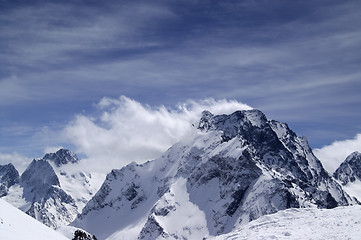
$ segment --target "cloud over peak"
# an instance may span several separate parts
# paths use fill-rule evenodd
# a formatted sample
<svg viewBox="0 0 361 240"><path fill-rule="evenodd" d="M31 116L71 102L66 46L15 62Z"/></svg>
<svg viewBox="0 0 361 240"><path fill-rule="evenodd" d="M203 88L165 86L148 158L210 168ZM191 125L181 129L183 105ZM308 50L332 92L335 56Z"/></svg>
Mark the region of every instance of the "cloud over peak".
<svg viewBox="0 0 361 240"><path fill-rule="evenodd" d="M174 107L167 107L163 105L156 107L145 105L125 96L119 98L103 98L96 106L98 114L93 116L79 115L70 123L66 127L63 132L66 139L76 146L76 151L87 156L86 164L98 168L105 167L107 171L110 168L119 168L133 161L138 162L143 162L157 157L168 148L183 137L194 128L192 124L197 125L199 119L203 110L207 109L215 114L231 113L237 110L252 109L247 105L234 100L216 100L211 98L197 101L191 100L181 103Z"/></svg>

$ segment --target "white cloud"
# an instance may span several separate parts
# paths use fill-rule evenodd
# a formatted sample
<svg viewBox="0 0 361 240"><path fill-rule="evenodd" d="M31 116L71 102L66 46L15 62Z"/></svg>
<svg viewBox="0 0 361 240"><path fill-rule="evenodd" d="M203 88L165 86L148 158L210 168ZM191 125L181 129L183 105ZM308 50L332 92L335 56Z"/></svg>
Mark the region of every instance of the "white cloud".
<svg viewBox="0 0 361 240"><path fill-rule="evenodd" d="M336 141L334 142L330 145L325 146L319 149L314 149L313 151L316 156L320 159L323 165L328 172L332 174L346 158L348 155L355 151L357 151L361 152L361 134L357 134L354 139L352 139L341 141Z"/></svg>
<svg viewBox="0 0 361 240"><path fill-rule="evenodd" d="M10 163L12 163L18 171L20 175L25 170L29 163L30 163L31 159L28 158L21 155L17 153L10 153L12 154L6 153L1 153L0 151L0 165L6 165Z"/></svg>
<svg viewBox="0 0 361 240"><path fill-rule="evenodd" d="M164 106L152 107L140 103L122 95L119 99L107 98L103 98L97 105L98 110L102 112L99 117L79 115L64 129L64 133L68 140L76 146L76 152L85 154L88 158L83 161L86 166L90 168L108 171L113 168L119 168L133 161L138 162L142 162L156 158L168 148L178 141L192 129L192 124L197 125L202 111L206 109L216 114L227 113L231 113L237 110L247 109L251 109L249 106L236 101L228 100L219 100L209 99L197 101L190 100L184 103L180 103L174 108L168 108Z"/></svg>

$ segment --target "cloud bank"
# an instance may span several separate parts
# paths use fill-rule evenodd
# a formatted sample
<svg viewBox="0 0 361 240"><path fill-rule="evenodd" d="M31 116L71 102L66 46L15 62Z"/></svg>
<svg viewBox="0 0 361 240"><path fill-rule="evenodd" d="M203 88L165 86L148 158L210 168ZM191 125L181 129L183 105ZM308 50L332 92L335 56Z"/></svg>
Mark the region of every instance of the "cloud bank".
<svg viewBox="0 0 361 240"><path fill-rule="evenodd" d="M249 105L233 100L220 99L216 100L212 98L200 100L189 100L173 106L152 106L144 104L125 96L117 98L104 97L95 105L95 112L91 114L80 114L76 116L61 129L43 129L32 139L43 146L44 153L55 152L60 148L67 147L80 156L81 160L79 168L85 170L107 173L114 168L120 168L133 161L140 163L157 158L172 145L184 137L197 126L203 110L208 110L216 114L228 114L238 110L253 109ZM312 150L321 161L326 170L332 174L345 158L354 151L361 151L361 132L352 139L341 141L336 141L329 145ZM0 164L6 164L12 162L21 174L32 159L17 153L0 153Z"/></svg>
<svg viewBox="0 0 361 240"><path fill-rule="evenodd" d="M326 146L319 149L314 149L313 151L316 156L320 159L325 169L331 174L333 173L346 158L348 155L355 151L357 151L361 152L361 134L358 134L352 139L341 141L336 141L331 144Z"/></svg>
<svg viewBox="0 0 361 240"><path fill-rule="evenodd" d="M252 109L247 105L234 100L220 100L208 99L196 101L191 100L181 103L174 107L167 107L165 106L153 107L143 104L122 95L119 99L109 98L103 98L96 106L98 112L97 116L78 115L72 122L67 125L62 134L68 141L75 145L77 153L85 154L88 157L81 162L91 170L108 171L113 168L120 168L129 163L134 161L139 163L156 158L168 148L183 137L197 125L202 111L206 109L216 114L227 114L239 110Z"/></svg>

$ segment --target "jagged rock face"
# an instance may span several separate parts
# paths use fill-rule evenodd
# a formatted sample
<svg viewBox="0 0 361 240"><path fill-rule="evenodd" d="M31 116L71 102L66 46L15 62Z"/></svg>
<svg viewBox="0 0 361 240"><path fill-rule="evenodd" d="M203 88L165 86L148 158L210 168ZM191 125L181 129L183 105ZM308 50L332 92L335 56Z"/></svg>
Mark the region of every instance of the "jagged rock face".
<svg viewBox="0 0 361 240"><path fill-rule="evenodd" d="M61 149L54 153L49 153L44 156L43 159L51 161L55 163L57 167L70 163L77 163L79 160L77 156L71 151L67 149Z"/></svg>
<svg viewBox="0 0 361 240"><path fill-rule="evenodd" d="M357 152L353 152L353 153L349 155L346 159L336 170L333 175L335 178L342 182L343 186L349 183L350 182L354 182L357 180L361 181L361 153Z"/></svg>
<svg viewBox="0 0 361 240"><path fill-rule="evenodd" d="M21 186L24 188L24 194L28 199L30 201L37 201L45 197L50 189L54 186L60 186L59 180L54 171L52 167L47 161L43 160L33 160L31 163L21 176L20 181Z"/></svg>
<svg viewBox="0 0 361 240"><path fill-rule="evenodd" d="M53 228L56 228L62 225L67 224L73 220L77 214L77 207L72 197L66 193L60 187L60 183L58 178L49 162L41 159L42 160L33 160L32 162L20 177L20 185L23 189L23 198L30 203L30 207L25 212L46 225Z"/></svg>
<svg viewBox="0 0 361 240"><path fill-rule="evenodd" d="M15 184L19 182L19 174L18 172L13 165L13 164L10 163L6 165L0 165L0 197L7 195L8 191L9 188Z"/></svg>
<svg viewBox="0 0 361 240"><path fill-rule="evenodd" d="M29 165L20 178L18 173L14 171L13 165L9 165L6 169L13 169L10 171L1 171L9 176L10 172L15 176L8 179L15 179L16 185L12 182L6 181L6 186L0 185L0 194L4 199L36 219L50 227L55 228L62 226L67 225L74 220L76 216L100 187L100 181L104 179L102 174L91 174L87 172L81 171L71 165L78 162L77 156L69 150L65 149L61 149L55 153L46 154L43 159L33 160ZM7 187L8 183L14 184L9 188Z"/></svg>
<svg viewBox="0 0 361 240"><path fill-rule="evenodd" d="M73 221L76 215L78 214L77 207L72 197L64 192L63 190L58 187L52 186L54 187L49 188L45 196L37 201L31 202L30 208L24 212L26 213L44 224L50 227L55 229L61 226L66 225Z"/></svg>
<svg viewBox="0 0 361 240"><path fill-rule="evenodd" d="M113 170L107 177L99 191L85 207L82 213L73 224L85 229L102 238L110 236L120 238L125 237L123 230L136 224L143 227L137 229L139 234L131 239L201 239L205 236L230 232L234 227L270 213L292 207L316 206L326 208L349 204L353 201L327 173L323 168L319 160L314 156L305 139L297 136L286 124L268 120L263 113L257 110L239 111L229 115L215 115L205 110L196 130L189 136L173 146L158 159L142 164L131 164L119 170ZM96 224L100 222L104 223L102 229L97 229ZM197 219L190 224L190 219Z"/></svg>

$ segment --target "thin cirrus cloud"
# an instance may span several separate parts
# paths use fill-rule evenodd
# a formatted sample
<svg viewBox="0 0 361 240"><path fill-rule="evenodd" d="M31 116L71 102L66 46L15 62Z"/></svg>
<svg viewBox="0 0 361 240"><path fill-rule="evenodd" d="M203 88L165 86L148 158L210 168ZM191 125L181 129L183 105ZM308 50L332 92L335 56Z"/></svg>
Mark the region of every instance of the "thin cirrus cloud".
<svg viewBox="0 0 361 240"><path fill-rule="evenodd" d="M83 161L85 165L93 169L108 171L112 168L119 168L133 161L140 163L157 157L173 144L178 141L197 126L202 110L207 109L215 114L228 113L243 109L252 109L248 105L232 100L220 100L208 99L197 101L192 100L179 104L174 108L170 109L162 106L156 108L145 105L122 95L119 99L108 98L104 98L96 105L100 112L99 116L91 116L79 115L70 123L66 127L63 132L63 137L73 144L78 152L86 155L86 159Z"/></svg>
<svg viewBox="0 0 361 240"><path fill-rule="evenodd" d="M288 123L298 133L305 134L312 146L321 147L336 140L351 138L359 131L360 103L359 90L361 86L360 53L361 31L358 24L361 20L359 1L330 1L327 5L322 1L305 2L247 1L240 3L233 1L155 1L151 4L145 1L124 1L82 2L76 1L35 1L17 4L13 1L5 1L0 10L0 41L1 49L0 60L2 64L0 72L0 123L4 129L10 129L12 124L28 126L38 133L33 136L29 131L20 139L13 134L0 132L0 142L5 152L19 151L19 147L27 148L26 154L32 157L32 152L38 152L44 143L56 146L65 144L58 141L57 126L69 121L74 114L88 111L92 103L107 95L111 99L122 94L136 100L141 106L151 112L156 109L148 106L174 105L187 99L237 99L265 112L268 117ZM121 145L132 146L137 139L121 140L111 135L110 129L122 129L112 119L119 108L119 100L104 107L103 118L81 114L67 127L77 126L72 139L81 152L98 157L95 141L100 146L111 145L116 153ZM152 156L159 152L160 145L149 142L143 146ZM182 134L173 131L167 138L160 137L159 143L167 139L171 142ZM108 137L86 140L91 134L87 129ZM167 110L156 116L179 116L165 106ZM131 161L132 155L128 154L127 158ZM133 127L134 132L142 129ZM80 123L84 124L82 133Z"/></svg>
<svg viewBox="0 0 361 240"><path fill-rule="evenodd" d="M86 65L95 61L98 65L103 61L112 61L112 55L119 49L130 49L155 44L146 40L135 41L137 29L144 28L146 23L155 18L160 19L171 15L164 7L147 4L130 4L107 9L92 7L85 5L78 6L72 2L66 3L33 3L5 11L1 14L0 19L4 24L0 24L1 40L4 50L0 57L3 63L3 73L15 74L24 77L23 73L31 74L63 69L68 69L74 66ZM55 79L47 79L52 82L59 81L59 76Z"/></svg>
<svg viewBox="0 0 361 240"><path fill-rule="evenodd" d="M297 105L299 100L291 101L295 92L319 86L321 80L335 77L349 87L343 75L350 75L342 65L353 59L353 64L347 63L348 69L359 62L354 60L359 55L353 49L358 45L361 34L360 30L352 25L358 15L353 4L345 4L317 7L318 11L305 11L305 18L300 17L277 24L277 15L264 9L263 5L247 1L242 4L221 3L218 7L222 10L216 10L205 4L210 13L214 12L214 16L198 9L186 15L182 8L176 8L177 4L149 4L145 2L133 3L125 1L126 4L116 4L93 6L84 5L75 7L68 3L54 3L27 5L4 14L2 20L8 23L1 26L2 37L10 52L3 54L5 62L3 69L11 74L0 82L0 104L8 104L12 101L57 98L53 96L62 95L67 98L78 98L87 97L93 100L105 96L117 96L114 89L124 89L123 95L136 96L159 89L169 91L178 86L179 95L186 95L185 98L206 97L219 97L236 98L241 97L247 101L255 95L267 98L267 103L272 102L281 93L289 97L289 109ZM253 25L260 20L251 15L247 18L242 18L242 14L237 14L232 8L237 9L245 14L249 14L246 10L264 13L269 20L268 24ZM176 36L177 42L168 42L170 35ZM337 11L343 17L331 16L331 12ZM324 96L315 94L311 97L316 100ZM316 17L314 22L304 21L310 17ZM227 17L224 9L237 20ZM19 94L9 94L8 89L12 89ZM139 92L139 85L147 89L143 92ZM359 75L360 70L353 70L353 74ZM81 88L89 91L70 91ZM341 29L336 25L349 26ZM296 10L291 5L289 10ZM280 11L276 4L274 9ZM203 19L198 24L197 19ZM198 5L186 3L192 6Z"/></svg>

